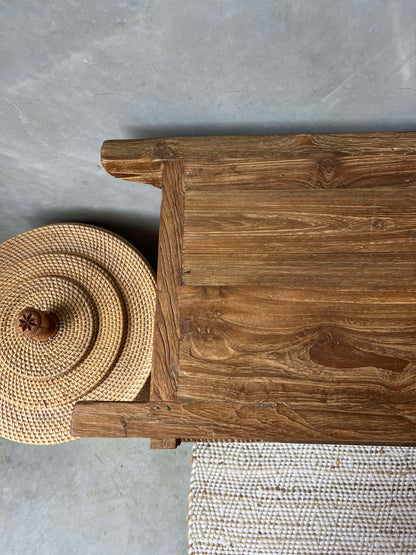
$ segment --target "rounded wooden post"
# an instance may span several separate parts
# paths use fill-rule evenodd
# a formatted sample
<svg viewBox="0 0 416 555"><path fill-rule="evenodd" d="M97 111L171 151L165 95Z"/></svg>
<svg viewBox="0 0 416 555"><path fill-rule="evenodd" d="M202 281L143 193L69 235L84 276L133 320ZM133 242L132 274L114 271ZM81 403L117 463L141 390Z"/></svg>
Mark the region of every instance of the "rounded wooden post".
<svg viewBox="0 0 416 555"><path fill-rule="evenodd" d="M58 322L55 314L38 310L32 307L29 307L21 311L15 323L15 328L18 334L36 341L46 341L51 338L56 334L58 327Z"/></svg>

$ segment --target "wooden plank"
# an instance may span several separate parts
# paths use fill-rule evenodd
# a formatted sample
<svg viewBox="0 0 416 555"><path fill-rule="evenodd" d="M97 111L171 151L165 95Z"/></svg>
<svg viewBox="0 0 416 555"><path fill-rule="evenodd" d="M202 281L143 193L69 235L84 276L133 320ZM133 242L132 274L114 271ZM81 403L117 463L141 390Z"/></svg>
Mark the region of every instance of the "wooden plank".
<svg viewBox="0 0 416 555"><path fill-rule="evenodd" d="M73 414L71 432L76 437L147 437L174 438L180 435L184 437L214 440L225 440L229 439L271 441L370 444L416 445L416 404L398 404L385 406L379 403L362 405L346 404L336 402L320 403L311 401L307 403L277 403L264 405L260 404L209 402L165 402L144 404L116 402L82 402L76 404Z"/></svg>
<svg viewBox="0 0 416 555"><path fill-rule="evenodd" d="M209 161L213 162L224 161L304 159L319 160L322 165L330 170L335 158L368 155L382 155L390 153L404 154L410 158L416 154L416 133L364 133L362 134L325 134L201 137L162 138L134 140L113 140L105 141L102 147L102 164L107 171L114 176L129 180L150 183L160 187L162 182L162 162L167 161L189 162L194 161Z"/></svg>
<svg viewBox="0 0 416 555"><path fill-rule="evenodd" d="M187 189L191 191L218 190L225 186L228 192L244 189L258 190L271 189L275 191L299 189L327 189L395 187L403 187L416 184L416 158L400 152L372 155L347 156L323 154L321 158L291 159L264 161L252 160L225 162L188 161L186 167Z"/></svg>
<svg viewBox="0 0 416 555"><path fill-rule="evenodd" d="M270 284L284 288L314 288L321 289L329 287L352 291L385 290L387 294L396 287L416 291L416 263L413 256L398 254L389 255L378 254L355 256L357 255L321 254L279 256L261 251L255 260L251 254L247 256L236 250L236 256L231 258L229 254L219 254L214 258L214 253L192 255L192 267L186 252L184 260L184 275L183 280L186 285L260 285Z"/></svg>
<svg viewBox="0 0 416 555"><path fill-rule="evenodd" d="M194 176L186 176L184 235L183 283L187 285L279 285L283 287L332 287L359 290L371 289L416 288L416 158L414 163L392 170L390 164L363 170L362 163L355 162L355 169L361 168L356 179L347 173L342 180L340 175L326 182L324 189L322 179L313 181L309 170L304 172L302 180L299 172L288 172L282 178L269 166L276 166L274 162L255 164L247 172L254 183L248 182L238 188L240 167L230 168L221 175L216 169L204 185L198 178L195 185ZM237 180L232 181L233 170Z"/></svg>
<svg viewBox="0 0 416 555"><path fill-rule="evenodd" d="M165 163L163 174L163 184L159 236L159 247L157 281L157 292L153 358L151 384L151 401L176 400L178 364L179 334L179 307L178 288L181 283L182 264L183 200L184 196L183 185L184 168L182 164ZM171 439L167 441L154 440L151 444L152 448L173 448L177 445L175 440Z"/></svg>
<svg viewBox="0 0 416 555"><path fill-rule="evenodd" d="M279 287L183 287L181 293L181 322L180 371L178 381L178 399L189 399L258 402L302 402L306 408L310 401L366 404L370 402L385 405L400 403L416 403L416 295L399 291L386 297L384 292L366 297L359 293L313 292L292 291L286 296Z"/></svg>
<svg viewBox="0 0 416 555"><path fill-rule="evenodd" d="M106 171L115 177L130 181L136 181L149 184L162 189L162 179L163 163L150 160L145 160L131 156L131 149L125 140L111 140L104 142L101 148L101 163Z"/></svg>
<svg viewBox="0 0 416 555"><path fill-rule="evenodd" d="M416 185L399 194L396 188L320 191L264 191L244 190L237 194L233 191L186 193L184 244L188 265L191 256L204 250L210 253L226 254L251 253L255 256L262 251L278 255L309 253L395 253L416 252ZM237 243L243 243L236 253Z"/></svg>

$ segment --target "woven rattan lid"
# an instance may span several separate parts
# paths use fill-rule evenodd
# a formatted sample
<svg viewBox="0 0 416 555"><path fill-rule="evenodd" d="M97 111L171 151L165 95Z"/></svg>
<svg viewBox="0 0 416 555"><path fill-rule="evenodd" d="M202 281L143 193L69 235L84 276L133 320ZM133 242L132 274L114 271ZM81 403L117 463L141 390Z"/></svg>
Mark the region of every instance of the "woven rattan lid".
<svg viewBox="0 0 416 555"><path fill-rule="evenodd" d="M75 402L79 400L133 400L139 393L151 370L155 293L154 273L140 253L124 240L108 231L88 225L66 223L42 227L19 235L0 245L0 435L11 440L34 444L60 443L74 439L70 434L70 421Z"/></svg>

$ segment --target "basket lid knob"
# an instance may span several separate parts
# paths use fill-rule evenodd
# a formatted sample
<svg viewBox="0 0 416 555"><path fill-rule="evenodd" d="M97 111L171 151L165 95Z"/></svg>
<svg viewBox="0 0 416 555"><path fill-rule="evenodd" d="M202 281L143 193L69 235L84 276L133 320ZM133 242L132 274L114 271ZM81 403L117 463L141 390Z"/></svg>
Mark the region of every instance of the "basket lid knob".
<svg viewBox="0 0 416 555"><path fill-rule="evenodd" d="M38 341L46 341L51 338L56 334L58 327L58 322L55 314L39 310L33 307L28 307L20 312L15 322L15 328L17 333L22 336Z"/></svg>

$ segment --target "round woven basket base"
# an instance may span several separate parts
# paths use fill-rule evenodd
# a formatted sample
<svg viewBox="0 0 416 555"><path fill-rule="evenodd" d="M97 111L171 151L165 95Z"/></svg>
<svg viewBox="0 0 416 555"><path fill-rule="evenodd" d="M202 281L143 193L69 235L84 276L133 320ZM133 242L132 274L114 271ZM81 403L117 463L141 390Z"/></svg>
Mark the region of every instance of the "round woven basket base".
<svg viewBox="0 0 416 555"><path fill-rule="evenodd" d="M152 269L138 251L121 238L103 229L80 224L57 224L36 229L17 236L0 245L0 435L11 440L34 444L60 443L74 439L70 434L70 424L73 407L78 400L133 400L139 393L151 370L152 347L155 300L155 281ZM54 313L58 321L58 329L53 337L43 342L19 335L14 327L20 311L30 306L42 311Z"/></svg>

